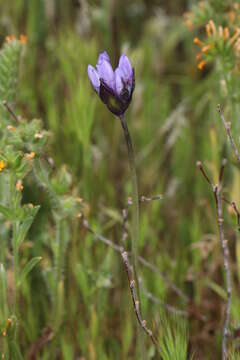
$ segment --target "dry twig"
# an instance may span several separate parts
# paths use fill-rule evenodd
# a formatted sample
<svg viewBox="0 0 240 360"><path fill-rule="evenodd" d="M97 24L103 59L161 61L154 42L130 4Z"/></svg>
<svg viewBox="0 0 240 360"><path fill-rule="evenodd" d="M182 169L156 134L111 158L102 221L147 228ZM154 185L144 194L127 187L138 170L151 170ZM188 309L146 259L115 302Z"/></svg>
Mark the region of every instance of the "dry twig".
<svg viewBox="0 0 240 360"><path fill-rule="evenodd" d="M157 345L157 341L153 335L152 331L147 327L146 322L144 319L143 321L140 310L140 305L139 301L136 296L135 284L135 280L132 277L132 273L128 258L128 253L124 250L121 254L127 275L133 304L136 316L139 324L146 333L151 339L154 345Z"/></svg>
<svg viewBox="0 0 240 360"><path fill-rule="evenodd" d="M230 260L230 256L227 239L225 239L223 225L222 199L221 194L222 186L221 182L225 165L226 165L226 160L223 160L221 168L219 174L219 183L214 185L210 181L200 161L196 163L205 179L211 186L214 196L216 205L218 226L221 245L222 247L224 263L224 268L226 280L226 286L227 300L225 308L224 321L223 331L222 346L222 359L227 360L227 339L229 335L230 310L231 304L231 300L232 286L231 281ZM235 212L238 209L235 207Z"/></svg>
<svg viewBox="0 0 240 360"><path fill-rule="evenodd" d="M227 122L222 112L222 110L220 104L218 106L218 111L221 119L225 128L227 135L229 139L234 153L239 164L240 166L240 155L239 151L237 147L231 131L231 122Z"/></svg>
<svg viewBox="0 0 240 360"><path fill-rule="evenodd" d="M8 102L6 101L8 100L3 100L2 105L3 103L3 105L13 118L18 124L20 120L19 118L10 106Z"/></svg>

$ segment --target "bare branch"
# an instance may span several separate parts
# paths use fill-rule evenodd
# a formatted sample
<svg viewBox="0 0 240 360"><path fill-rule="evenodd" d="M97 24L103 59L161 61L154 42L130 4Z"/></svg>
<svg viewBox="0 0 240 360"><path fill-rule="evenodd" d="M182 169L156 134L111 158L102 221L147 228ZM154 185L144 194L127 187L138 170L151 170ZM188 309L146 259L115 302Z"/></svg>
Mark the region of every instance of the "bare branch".
<svg viewBox="0 0 240 360"><path fill-rule="evenodd" d="M222 180L225 167L227 163L227 160L225 159L223 159L221 165L219 173L219 184L221 184Z"/></svg>
<svg viewBox="0 0 240 360"><path fill-rule="evenodd" d="M231 144L233 150L237 160L240 166L240 155L239 151L237 147L231 131L231 123L226 121L226 120L222 112L222 110L220 104L219 104L217 108L220 116L221 121L222 121L225 128L226 132Z"/></svg>
<svg viewBox="0 0 240 360"><path fill-rule="evenodd" d="M213 186L213 185L209 178L204 169L201 161L197 161L196 166L198 167L205 179L208 183L209 185Z"/></svg>
<svg viewBox="0 0 240 360"><path fill-rule="evenodd" d="M211 186L214 196L216 205L217 215L217 219L219 232L220 240L222 248L224 264L224 268L226 280L226 285L227 299L225 309L223 330L222 345L222 360L227 360L227 339L230 333L229 329L230 315L231 300L232 288L231 280L230 261L230 255L227 241L224 235L223 222L222 201L223 199L221 195L221 184L217 184L213 186L202 166L200 161L198 166L204 177ZM222 180L223 169L226 163L222 162L222 167L220 170L219 180ZM239 217L239 214L234 202L231 204ZM225 199L223 200L229 203L231 203Z"/></svg>
<svg viewBox="0 0 240 360"><path fill-rule="evenodd" d="M235 202L234 201L230 201L224 197L221 198L221 199L232 207L236 215L237 219L238 232L239 230L240 232L240 214L239 210L238 210Z"/></svg>
<svg viewBox="0 0 240 360"><path fill-rule="evenodd" d="M218 184L214 188L216 203L218 223L221 245L222 246L224 262L224 266L226 278L226 282L227 300L225 310L225 315L223 331L222 348L222 359L225 360L227 359L227 338L229 335L230 310L231 304L231 299L232 287L231 283L230 260L230 256L229 252L228 243L224 236L223 223L222 205L221 196L221 188Z"/></svg>
<svg viewBox="0 0 240 360"><path fill-rule="evenodd" d="M132 273L128 259L128 253L124 250L121 254L127 275L133 304L135 312L138 322L141 327L145 332L151 339L154 345L157 345L157 341L153 335L152 331L147 327L146 322L147 321L143 320L141 315L140 308L140 304L136 297L135 285L135 281L132 277Z"/></svg>
<svg viewBox="0 0 240 360"><path fill-rule="evenodd" d="M2 105L3 103L3 105L7 110L16 122L19 123L20 119L19 121L19 118L10 106L6 100L3 100Z"/></svg>
<svg viewBox="0 0 240 360"><path fill-rule="evenodd" d="M232 206L232 207L234 210L236 214L237 218L238 231L240 231L240 213L236 206L236 204L233 200L231 204Z"/></svg>

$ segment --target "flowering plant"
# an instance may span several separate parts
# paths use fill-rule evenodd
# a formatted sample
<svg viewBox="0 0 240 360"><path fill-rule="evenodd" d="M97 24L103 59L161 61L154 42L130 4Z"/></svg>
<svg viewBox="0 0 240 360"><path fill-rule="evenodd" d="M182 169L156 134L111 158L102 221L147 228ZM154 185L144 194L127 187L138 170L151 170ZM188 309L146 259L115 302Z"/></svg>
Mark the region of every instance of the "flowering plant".
<svg viewBox="0 0 240 360"><path fill-rule="evenodd" d="M110 58L105 50L104 52L100 53L96 67L96 69L92 66L88 64L88 74L93 88L98 94L103 102L114 115L120 116L124 114L128 107L131 101L134 89L135 83L134 70L131 65L130 61L126 55L121 55L118 66L114 72L110 62Z"/></svg>

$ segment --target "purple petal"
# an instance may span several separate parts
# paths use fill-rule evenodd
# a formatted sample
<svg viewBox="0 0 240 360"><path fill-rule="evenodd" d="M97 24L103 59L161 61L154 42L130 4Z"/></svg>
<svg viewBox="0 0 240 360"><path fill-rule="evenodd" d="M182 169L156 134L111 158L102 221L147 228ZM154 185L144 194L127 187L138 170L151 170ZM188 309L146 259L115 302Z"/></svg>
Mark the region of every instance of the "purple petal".
<svg viewBox="0 0 240 360"><path fill-rule="evenodd" d="M98 73L93 66L89 65L88 66L88 75L91 83L94 89L97 93L99 93L100 83L100 81Z"/></svg>
<svg viewBox="0 0 240 360"><path fill-rule="evenodd" d="M122 80L124 75L123 74L122 70L118 67L117 69L116 67L115 74L115 86L117 95L120 96L123 90L124 86L123 82Z"/></svg>
<svg viewBox="0 0 240 360"><path fill-rule="evenodd" d="M111 63L104 59L101 61L102 62L97 64L97 69L99 77L102 80L106 83L106 85L114 91L115 89L115 78Z"/></svg>
<svg viewBox="0 0 240 360"><path fill-rule="evenodd" d="M133 69L131 65L130 61L127 56L123 54L124 55L121 55L119 62L119 69L120 67L124 75L124 80L128 80L132 79L133 75Z"/></svg>
<svg viewBox="0 0 240 360"><path fill-rule="evenodd" d="M103 60L108 61L110 64L110 60L109 56L106 51L103 51L103 52L99 54L98 61L98 65L99 65L101 64Z"/></svg>

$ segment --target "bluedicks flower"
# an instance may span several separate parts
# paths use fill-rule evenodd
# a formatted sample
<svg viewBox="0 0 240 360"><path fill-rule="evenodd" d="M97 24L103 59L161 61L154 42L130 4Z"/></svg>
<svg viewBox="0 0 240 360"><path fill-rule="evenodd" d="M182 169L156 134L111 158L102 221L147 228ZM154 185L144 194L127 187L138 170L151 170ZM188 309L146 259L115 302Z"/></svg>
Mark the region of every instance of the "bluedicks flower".
<svg viewBox="0 0 240 360"><path fill-rule="evenodd" d="M110 62L110 59L106 51L99 54L96 70L92 65L88 65L88 75L93 88L96 91L100 98L110 111L117 116L122 116L127 109L131 101L134 89L135 83L134 69L131 65L130 61L126 55L121 55L118 66L114 71Z"/></svg>

